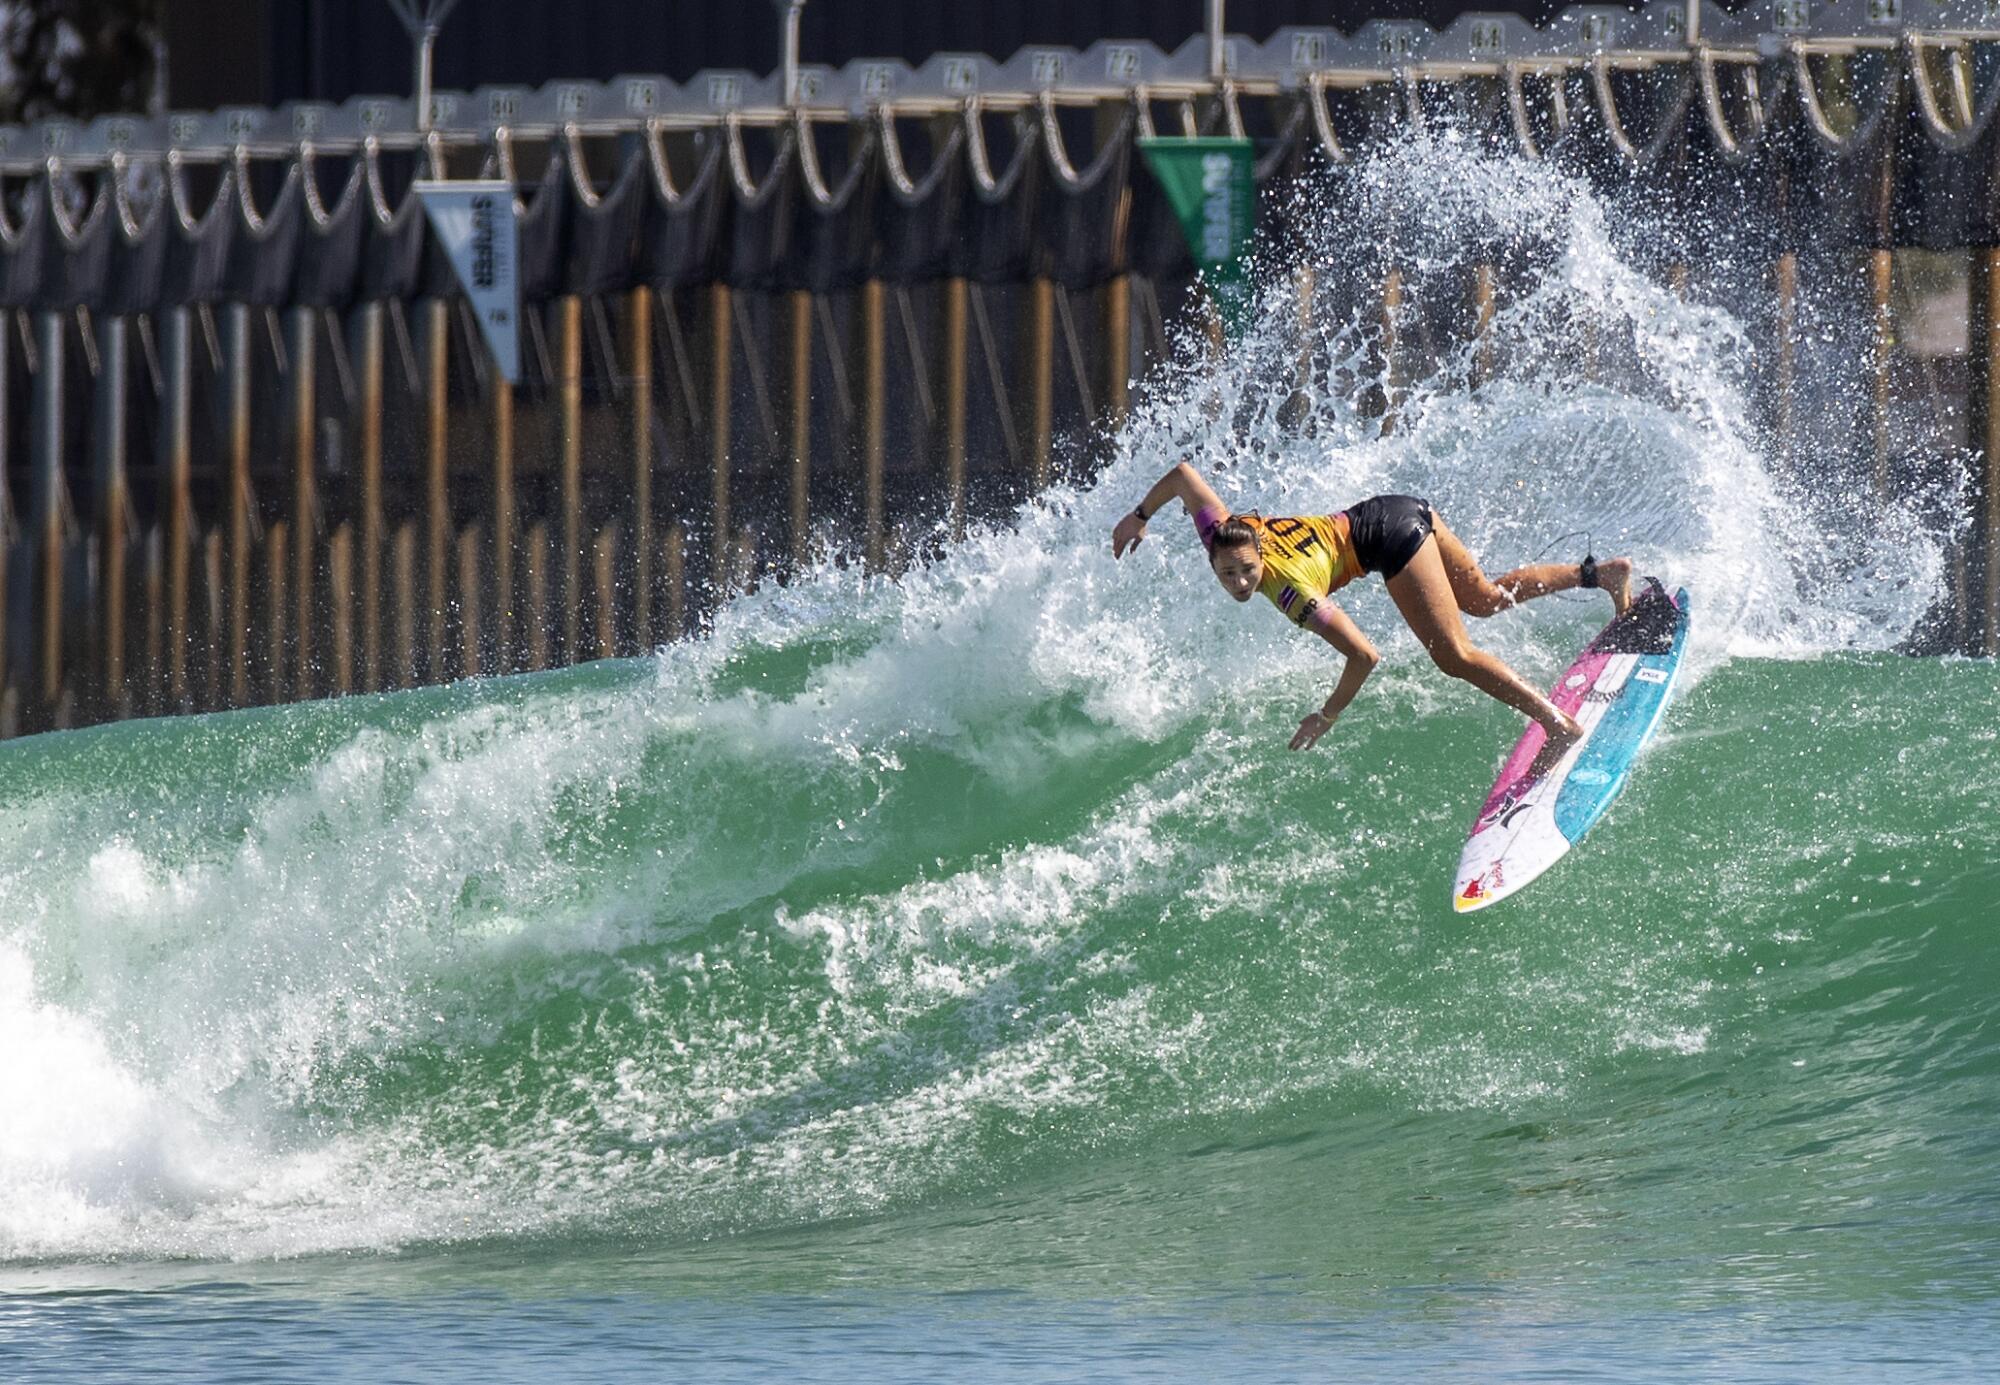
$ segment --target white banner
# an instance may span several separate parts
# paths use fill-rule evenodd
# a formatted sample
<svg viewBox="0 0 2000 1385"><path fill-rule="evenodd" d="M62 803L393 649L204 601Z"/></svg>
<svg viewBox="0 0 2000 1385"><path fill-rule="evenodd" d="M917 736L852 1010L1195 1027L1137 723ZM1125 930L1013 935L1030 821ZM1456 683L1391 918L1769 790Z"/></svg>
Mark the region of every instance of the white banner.
<svg viewBox="0 0 2000 1385"><path fill-rule="evenodd" d="M511 383L519 383L519 343L518 230L514 213L514 189L509 182L494 180L420 181L413 185L468 297L488 345L504 377Z"/></svg>

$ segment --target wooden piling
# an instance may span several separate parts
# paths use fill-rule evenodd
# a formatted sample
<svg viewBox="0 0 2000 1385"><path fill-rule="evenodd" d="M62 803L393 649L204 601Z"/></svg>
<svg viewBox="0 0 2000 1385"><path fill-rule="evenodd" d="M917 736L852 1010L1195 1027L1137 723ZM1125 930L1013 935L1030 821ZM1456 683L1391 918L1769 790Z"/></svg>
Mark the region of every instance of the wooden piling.
<svg viewBox="0 0 2000 1385"><path fill-rule="evenodd" d="M225 364L227 375L226 478L229 577L227 587L228 703L238 708L250 704L249 646L251 617L251 581L253 530L251 460L251 308L241 303L228 305Z"/></svg>
<svg viewBox="0 0 2000 1385"><path fill-rule="evenodd" d="M810 444L813 294L806 290L793 290L787 296L789 350L788 355L789 379L787 403L789 485L788 526L788 557L793 570L803 569L809 561L810 529Z"/></svg>
<svg viewBox="0 0 2000 1385"><path fill-rule="evenodd" d="M616 596L616 565L619 546L619 524L614 520L598 532L592 544L592 564L594 592L594 624L595 644L594 657L601 659L613 658L618 655Z"/></svg>
<svg viewBox="0 0 2000 1385"><path fill-rule="evenodd" d="M99 343L100 365L95 404L96 462L95 530L99 559L100 587L98 644L100 685L92 702L107 715L122 716L129 713L126 678L128 515L130 511L127 446L129 377L127 348L129 323L123 317L106 318Z"/></svg>
<svg viewBox="0 0 2000 1385"><path fill-rule="evenodd" d="M527 669L540 670L549 667L548 534L546 523L536 520L526 529L524 562L525 604L523 627L525 631Z"/></svg>
<svg viewBox="0 0 2000 1385"><path fill-rule="evenodd" d="M318 309L297 306L290 311L288 353L291 376L292 441L291 574L293 597L293 688L297 699L310 699L316 694L313 637L315 618L315 532L319 523L320 506L317 490L317 436L316 357Z"/></svg>
<svg viewBox="0 0 2000 1385"><path fill-rule="evenodd" d="M460 531L457 541L457 560L459 628L459 655L456 668L460 677L476 678L481 672L481 563L480 559L481 527L475 520Z"/></svg>
<svg viewBox="0 0 2000 1385"><path fill-rule="evenodd" d="M652 328L653 290L643 285L632 290L628 296L626 353L630 394L631 482L632 490L629 508L632 537L631 620L636 649L643 652L653 646L654 549L654 461Z"/></svg>
<svg viewBox="0 0 2000 1385"><path fill-rule="evenodd" d="M491 410L493 471L492 475L493 585L494 596L493 641L495 671L513 672L519 646L519 605L516 587L515 559L518 540L518 504L516 496L515 405L514 386L496 373L492 382Z"/></svg>
<svg viewBox="0 0 2000 1385"><path fill-rule="evenodd" d="M1053 431L1054 302L1055 284L1045 276L1030 280L1028 288L1029 316L1028 393L1029 485L1037 494L1048 486L1051 474Z"/></svg>
<svg viewBox="0 0 2000 1385"><path fill-rule="evenodd" d="M287 674L287 584L289 527L287 520L279 519L268 525L264 536L265 564L264 589L267 645L265 650L264 705L275 705L291 700Z"/></svg>
<svg viewBox="0 0 2000 1385"><path fill-rule="evenodd" d="M711 568L717 599L729 593L732 546L731 481L730 457L732 400L732 309L731 288L718 282L707 289L710 334L709 385L711 496L712 505Z"/></svg>
<svg viewBox="0 0 2000 1385"><path fill-rule="evenodd" d="M450 315L448 303L440 298L426 301L424 319L424 400L426 413L425 492L426 561L424 574L427 603L424 671L431 680L445 678L450 580L449 564L453 537L450 515L448 435Z"/></svg>
<svg viewBox="0 0 2000 1385"><path fill-rule="evenodd" d="M360 349L357 354L357 390L360 409L359 488L359 572L357 588L363 690L374 692L385 688L382 641L382 572L384 540L382 421L384 400L385 308L381 302L370 302L360 310Z"/></svg>
<svg viewBox="0 0 2000 1385"><path fill-rule="evenodd" d="M391 662L390 676L396 689L415 686L417 654L417 531L414 521L405 521L396 527L391 543L391 602L393 609Z"/></svg>
<svg viewBox="0 0 2000 1385"><path fill-rule="evenodd" d="M1381 420L1382 432L1386 435L1394 432L1398 399L1396 391L1399 362L1399 336L1404 296L1404 281L1401 269L1392 265L1385 274L1381 298L1380 319L1381 340L1380 357Z"/></svg>
<svg viewBox="0 0 2000 1385"><path fill-rule="evenodd" d="M1496 312L1496 277L1493 265L1483 263L1475 267L1473 298L1474 321L1473 328L1476 344L1473 361L1474 383L1482 383L1491 377L1494 363L1493 324Z"/></svg>
<svg viewBox="0 0 2000 1385"><path fill-rule="evenodd" d="M161 412L164 485L161 493L166 620L165 646L167 711L191 711L191 690L188 667L192 629L190 616L191 570L195 547L192 489L192 364L191 309L175 306L162 316L165 396Z"/></svg>
<svg viewBox="0 0 2000 1385"><path fill-rule="evenodd" d="M942 390L945 443L945 466L949 532L954 540L963 539L966 530L968 365L968 283L963 277L951 277L944 282L944 377Z"/></svg>
<svg viewBox="0 0 2000 1385"><path fill-rule="evenodd" d="M31 421L34 471L33 506L37 548L39 588L38 618L41 623L39 647L39 698L45 720L56 717L65 687L63 632L64 608L66 486L63 467L66 438L66 340L63 313L47 310L36 316L37 357Z"/></svg>
<svg viewBox="0 0 2000 1385"><path fill-rule="evenodd" d="M1798 279L1798 256L1787 251L1775 261L1775 315L1773 351L1773 387L1772 410L1775 437L1780 461L1789 461L1793 448Z"/></svg>
<svg viewBox="0 0 2000 1385"><path fill-rule="evenodd" d="M329 671L329 694L344 697L353 691L355 594L353 584L353 560L354 538L352 526L344 523L334 530L328 540L328 580L330 604L330 628L332 643L332 665Z"/></svg>
<svg viewBox="0 0 2000 1385"><path fill-rule="evenodd" d="M573 663L583 657L581 639L583 525L582 470L582 299L569 294L558 301L558 392L560 412L559 507L561 633L559 656L563 663Z"/></svg>
<svg viewBox="0 0 2000 1385"><path fill-rule="evenodd" d="M1969 321L1971 332L1969 360L1971 371L1969 439L1978 456L1972 499L1972 531L1968 538L1969 567L1977 579L1967 582L1967 599L1960 613L1960 645L1965 652L1990 656L2000 654L2000 247L1984 247L1974 252Z"/></svg>
<svg viewBox="0 0 2000 1385"><path fill-rule="evenodd" d="M1891 440L1890 434L1891 370L1893 360L1895 327L1892 302L1894 267L1893 250L1877 249L1870 253L1870 281L1873 336L1872 401L1873 433L1873 481L1876 497L1889 499Z"/></svg>
<svg viewBox="0 0 2000 1385"><path fill-rule="evenodd" d="M886 361L885 284L879 279L868 279L860 289L860 321L862 369L862 412L861 461L864 514L864 540L866 564L870 572L881 572L884 564L884 546L886 419Z"/></svg>

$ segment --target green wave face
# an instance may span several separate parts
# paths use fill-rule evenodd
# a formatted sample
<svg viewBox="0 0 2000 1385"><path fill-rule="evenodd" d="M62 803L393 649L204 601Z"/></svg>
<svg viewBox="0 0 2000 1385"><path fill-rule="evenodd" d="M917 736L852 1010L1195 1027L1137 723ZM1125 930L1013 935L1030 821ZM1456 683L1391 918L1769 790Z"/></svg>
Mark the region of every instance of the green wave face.
<svg viewBox="0 0 2000 1385"><path fill-rule="evenodd" d="M1119 1284L1380 1280L1580 1273L1643 1285L1695 1264L1705 1285L1904 1291L1962 1278L1991 1291L1996 1063L1990 902L2000 881L2000 696L1991 664L1891 656L1934 592L1942 544L1911 514L1807 503L1765 470L1731 371L1733 326L1624 270L1588 197L1542 170L1506 169L1489 202L1436 212L1458 235L1542 237L1547 267L1498 325L1525 365L1473 389L1445 363L1384 435L1333 386L1366 343L1329 332L1322 400L1290 417L1297 348L1272 328L1218 373L1194 370L1143 408L1091 489L1059 492L893 587L826 569L724 608L709 634L652 660L388 697L66 734L0 748L0 1039L16 1060L0 1076L0 1255L12 1261L278 1255L435 1242L616 1238L654 1244L809 1228L772 1277L814 1276L893 1240L879 1274L966 1283L1062 1275ZM1109 526L1181 454L1202 460L1233 505L1312 513L1384 489L1424 492L1496 569L1571 528L1695 591L1701 616L1679 699L1624 796L1572 858L1517 900L1465 920L1449 909L1452 865L1516 721L1430 666L1375 583L1347 604L1389 656L1354 708L1313 753L1284 748L1336 671L1272 612L1227 601L1177 515L1123 563L1108 557ZM1480 625L1476 637L1545 683L1607 611L1553 599ZM1627 360L1617 380L1594 384L1526 349L1587 314ZM1433 164L1385 160L1378 176L1404 199L1438 194Z"/></svg>

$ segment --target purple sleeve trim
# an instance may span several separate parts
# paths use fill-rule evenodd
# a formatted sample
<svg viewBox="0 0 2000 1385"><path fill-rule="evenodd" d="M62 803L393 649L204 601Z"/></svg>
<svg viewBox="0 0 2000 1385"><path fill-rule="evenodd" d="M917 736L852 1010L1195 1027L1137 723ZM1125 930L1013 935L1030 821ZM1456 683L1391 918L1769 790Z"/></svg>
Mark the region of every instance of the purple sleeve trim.
<svg viewBox="0 0 2000 1385"><path fill-rule="evenodd" d="M1221 522L1228 517L1228 512L1219 506L1204 505L1196 510L1192 517L1200 539L1204 546L1211 545L1214 532Z"/></svg>

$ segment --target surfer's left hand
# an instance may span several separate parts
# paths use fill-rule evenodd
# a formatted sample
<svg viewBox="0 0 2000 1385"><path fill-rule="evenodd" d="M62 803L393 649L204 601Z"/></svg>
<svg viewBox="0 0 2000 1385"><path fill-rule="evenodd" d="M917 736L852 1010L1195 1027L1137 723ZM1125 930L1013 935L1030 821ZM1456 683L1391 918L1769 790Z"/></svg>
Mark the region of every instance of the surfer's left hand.
<svg viewBox="0 0 2000 1385"><path fill-rule="evenodd" d="M1307 715L1301 722L1298 730L1290 741L1289 748L1294 751L1309 749L1333 726L1333 719L1316 711Z"/></svg>

